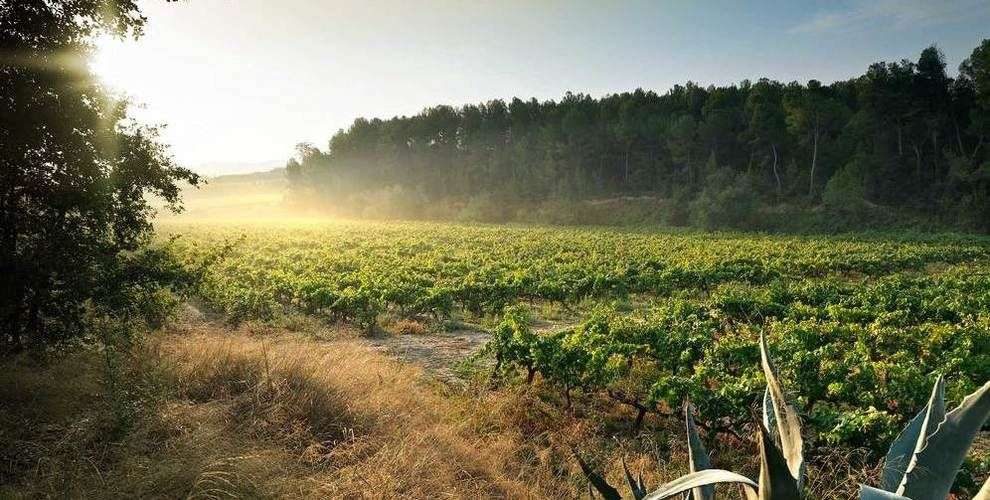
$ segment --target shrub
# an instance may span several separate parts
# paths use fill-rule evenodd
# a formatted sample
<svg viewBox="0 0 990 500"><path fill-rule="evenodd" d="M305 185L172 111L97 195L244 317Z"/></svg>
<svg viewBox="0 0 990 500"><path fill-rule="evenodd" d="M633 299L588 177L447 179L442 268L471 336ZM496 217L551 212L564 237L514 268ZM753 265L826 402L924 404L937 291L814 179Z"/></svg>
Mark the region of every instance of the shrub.
<svg viewBox="0 0 990 500"><path fill-rule="evenodd" d="M691 217L694 224L707 229L724 228L750 229L756 227L756 217L760 203L757 197L754 184L749 176L737 174L727 168L721 168L709 175L706 186L691 204Z"/></svg>
<svg viewBox="0 0 990 500"><path fill-rule="evenodd" d="M823 202L828 208L846 211L855 211L865 208L865 180L863 174L862 160L854 160L837 171L827 183L823 195Z"/></svg>

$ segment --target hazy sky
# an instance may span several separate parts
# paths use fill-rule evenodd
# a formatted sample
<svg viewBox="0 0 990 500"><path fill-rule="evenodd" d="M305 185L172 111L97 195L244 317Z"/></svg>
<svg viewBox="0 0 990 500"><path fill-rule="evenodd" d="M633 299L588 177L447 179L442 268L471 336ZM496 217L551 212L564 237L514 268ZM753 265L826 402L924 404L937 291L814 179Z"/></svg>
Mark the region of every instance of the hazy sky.
<svg viewBox="0 0 990 500"><path fill-rule="evenodd" d="M360 116L384 118L413 113L435 103L460 104L514 96L558 99L567 90L598 95L641 88L661 91L690 79L703 85L735 82L767 76L781 81L816 79L831 81L861 74L871 62L916 57L925 46L936 42L946 54L952 72L990 30L990 0L704 1L407 0L190 0L177 3L144 0L139 3L149 19L145 37L138 41L103 43L96 67L106 80L146 106L136 114L145 121L168 124L164 137L180 161L210 174L257 169L259 162L286 161L297 142L308 141L324 147L332 133Z"/></svg>

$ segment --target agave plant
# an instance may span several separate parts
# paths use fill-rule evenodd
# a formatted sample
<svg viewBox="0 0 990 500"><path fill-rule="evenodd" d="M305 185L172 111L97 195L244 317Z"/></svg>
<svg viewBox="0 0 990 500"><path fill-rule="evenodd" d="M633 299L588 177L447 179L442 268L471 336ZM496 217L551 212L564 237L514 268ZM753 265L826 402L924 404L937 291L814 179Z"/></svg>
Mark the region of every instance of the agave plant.
<svg viewBox="0 0 990 500"><path fill-rule="evenodd" d="M943 500L948 496L955 477L971 445L981 428L990 416L990 381L964 399L959 406L947 413L945 406L945 382L943 377L938 377L927 404L908 424L891 445L885 459L880 488L861 485L860 500L904 499L919 500ZM990 479L974 499L990 500Z"/></svg>
<svg viewBox="0 0 990 500"><path fill-rule="evenodd" d="M990 478L988 478L981 489L974 498L974 500L990 500Z"/></svg>
<svg viewBox="0 0 990 500"><path fill-rule="evenodd" d="M767 382L763 405L763 421L758 424L758 439L761 464L760 476L757 482L732 471L711 468L709 457L698 435L689 403L685 404L685 416L690 462L690 473L664 485L648 495L641 479L634 480L626 467L626 475L636 500L657 500L682 495L693 500L713 500L715 495L715 484L738 484L748 500L792 500L800 498L805 468L803 457L803 447L798 414L787 401L768 352L765 338L761 335L760 342L762 366ZM579 456L579 464L593 486L608 500L616 500L621 498L618 491L592 470Z"/></svg>
<svg viewBox="0 0 990 500"><path fill-rule="evenodd" d="M805 473L799 415L787 401L769 354L765 338L760 335L761 363L767 383L763 401L763 419L758 424L758 438L761 467L758 482L731 471L711 468L709 457L698 435L689 402L684 407L690 465L690 473L664 485L652 493L647 493L641 477L635 480L623 462L627 480L636 500L658 500L681 495L688 500L714 500L716 484L733 483L739 485L748 500L792 500L801 498ZM926 406L912 420L892 444L885 460L880 488L861 485L860 500L945 500L968 450L979 431L990 416L990 382L965 398L960 405L949 413L945 413L945 379L939 376ZM619 500L622 496L578 456L580 466L593 485L607 500ZM990 500L990 478L974 499Z"/></svg>

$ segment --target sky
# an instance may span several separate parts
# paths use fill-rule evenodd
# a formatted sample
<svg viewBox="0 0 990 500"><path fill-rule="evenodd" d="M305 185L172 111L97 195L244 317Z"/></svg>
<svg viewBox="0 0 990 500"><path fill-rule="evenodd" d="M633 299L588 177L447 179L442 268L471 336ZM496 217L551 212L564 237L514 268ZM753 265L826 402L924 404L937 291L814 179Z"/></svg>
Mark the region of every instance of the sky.
<svg viewBox="0 0 990 500"><path fill-rule="evenodd" d="M162 136L179 162L207 175L253 171L285 163L300 141L325 147L331 135L360 116L385 118L413 114L430 105L475 103L497 98L557 99L567 91L601 95L644 88L662 93L677 83L724 84L767 77L784 81L817 79L826 82L858 76L873 62L916 58L923 48L934 43L942 49L952 72L983 38L990 38L990 0L691 1L525 0L183 0L174 4L160 0L138 0L148 20L144 36L137 41L100 39L93 67L106 82L141 105L133 113L140 121L166 125Z"/></svg>

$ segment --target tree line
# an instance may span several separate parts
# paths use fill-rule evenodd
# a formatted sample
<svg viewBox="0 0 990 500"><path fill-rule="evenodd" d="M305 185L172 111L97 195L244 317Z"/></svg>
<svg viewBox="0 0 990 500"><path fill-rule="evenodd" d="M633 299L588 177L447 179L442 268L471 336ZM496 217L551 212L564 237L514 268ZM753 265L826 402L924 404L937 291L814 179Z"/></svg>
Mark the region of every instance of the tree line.
<svg viewBox="0 0 990 500"><path fill-rule="evenodd" d="M763 211L789 207L800 210L826 206L838 214L881 207L922 216L966 229L990 229L990 156L985 145L990 128L990 40L984 40L951 77L943 53L934 45L923 50L917 61L877 62L857 78L826 84L817 81L784 83L766 78L725 86L676 85L664 94L642 89L599 97L567 92L560 101L515 98L461 106L437 105L416 114L386 120L357 118L350 127L333 135L325 149L302 143L286 166L294 201L341 206L368 202L368 194L386 192L408 206L445 200L488 200L503 205L539 203L548 200L582 200L634 195L673 200L672 209L692 208L694 220L710 225L746 226Z"/></svg>

